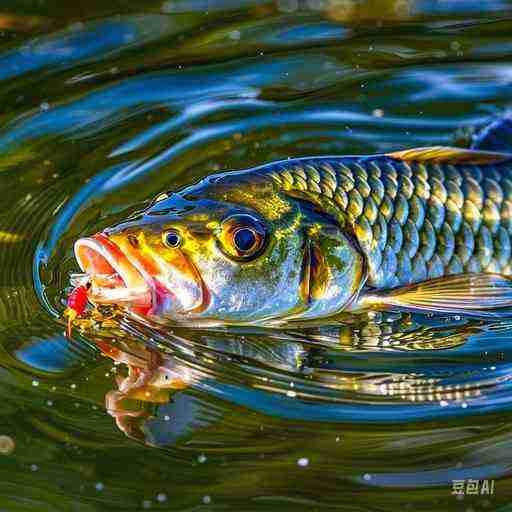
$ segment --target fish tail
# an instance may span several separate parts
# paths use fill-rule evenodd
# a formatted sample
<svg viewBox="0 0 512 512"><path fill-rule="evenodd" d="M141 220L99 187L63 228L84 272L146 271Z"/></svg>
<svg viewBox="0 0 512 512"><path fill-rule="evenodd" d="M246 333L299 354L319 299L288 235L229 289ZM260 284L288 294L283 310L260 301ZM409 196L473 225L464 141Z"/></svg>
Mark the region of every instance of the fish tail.
<svg viewBox="0 0 512 512"><path fill-rule="evenodd" d="M508 110L502 115L496 119L480 128L472 137L471 149L492 151L501 152L512 152L512 110Z"/></svg>

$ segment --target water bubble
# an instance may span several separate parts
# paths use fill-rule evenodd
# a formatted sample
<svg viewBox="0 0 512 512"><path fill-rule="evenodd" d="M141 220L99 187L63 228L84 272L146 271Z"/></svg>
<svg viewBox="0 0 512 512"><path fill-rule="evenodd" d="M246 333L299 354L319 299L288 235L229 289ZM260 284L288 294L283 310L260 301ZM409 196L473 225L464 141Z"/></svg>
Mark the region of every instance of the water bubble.
<svg viewBox="0 0 512 512"><path fill-rule="evenodd" d="M40 104L40 108L42 111L46 111L49 110L50 106L51 105L47 102L43 102Z"/></svg>
<svg viewBox="0 0 512 512"><path fill-rule="evenodd" d="M104 484L101 482L97 482L95 485L95 489L98 491L102 491L104 488Z"/></svg>
<svg viewBox="0 0 512 512"><path fill-rule="evenodd" d="M372 478L371 474L367 473L366 472L363 476L363 479L366 481L370 481Z"/></svg>
<svg viewBox="0 0 512 512"><path fill-rule="evenodd" d="M37 387L39 386L39 381L35 380L32 381L32 386Z"/></svg>
<svg viewBox="0 0 512 512"><path fill-rule="evenodd" d="M234 30L229 33L229 37L230 39L235 41L239 41L241 37L241 34L239 30Z"/></svg>
<svg viewBox="0 0 512 512"><path fill-rule="evenodd" d="M277 5L278 10L281 12L286 13L290 13L294 12L298 9L299 5L298 0L278 0Z"/></svg>
<svg viewBox="0 0 512 512"><path fill-rule="evenodd" d="M175 2L172 0L167 0L162 4L161 11L162 13L167 14L175 12L176 10Z"/></svg>
<svg viewBox="0 0 512 512"><path fill-rule="evenodd" d="M158 502L163 503L166 501L167 501L167 495L164 493L160 493L158 494L157 494L156 498Z"/></svg>
<svg viewBox="0 0 512 512"><path fill-rule="evenodd" d="M383 109L377 108L372 111L372 115L375 117L382 118L384 116L384 112Z"/></svg>
<svg viewBox="0 0 512 512"><path fill-rule="evenodd" d="M14 451L15 447L15 443L13 439L9 436L5 435L0 435L0 454L7 455L11 454Z"/></svg>
<svg viewBox="0 0 512 512"><path fill-rule="evenodd" d="M309 459L304 457L298 459L297 464L298 465L302 467L304 467L308 466L309 462Z"/></svg>
<svg viewBox="0 0 512 512"><path fill-rule="evenodd" d="M203 463L206 462L207 458L206 455L202 454L200 454L197 459L199 463Z"/></svg>
<svg viewBox="0 0 512 512"><path fill-rule="evenodd" d="M152 504L150 500L145 500L142 502L142 506L145 510L146 509L152 508L151 507Z"/></svg>
<svg viewBox="0 0 512 512"><path fill-rule="evenodd" d="M169 415L165 415L163 419L165 420L163 421L170 421L170 419L171 419Z"/></svg>
<svg viewBox="0 0 512 512"><path fill-rule="evenodd" d="M37 464L33 464L30 466L30 470L33 472L39 471L38 470L39 468Z"/></svg>
<svg viewBox="0 0 512 512"><path fill-rule="evenodd" d="M79 31L84 29L84 23L82 22L76 22L70 25L69 25L68 29L71 31Z"/></svg>
<svg viewBox="0 0 512 512"><path fill-rule="evenodd" d="M328 4L329 3L325 0L307 0L307 5L311 10L322 11L326 9Z"/></svg>
<svg viewBox="0 0 512 512"><path fill-rule="evenodd" d="M211 497L209 495L205 495L202 500L204 504L208 504L211 503Z"/></svg>

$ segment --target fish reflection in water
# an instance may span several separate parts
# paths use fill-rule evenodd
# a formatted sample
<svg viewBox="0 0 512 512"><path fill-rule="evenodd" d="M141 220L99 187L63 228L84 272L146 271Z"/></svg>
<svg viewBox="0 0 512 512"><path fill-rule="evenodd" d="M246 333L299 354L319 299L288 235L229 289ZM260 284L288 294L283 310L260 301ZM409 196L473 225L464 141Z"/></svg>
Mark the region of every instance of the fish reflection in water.
<svg viewBox="0 0 512 512"><path fill-rule="evenodd" d="M208 462L229 453L236 458L265 454L264 468L289 460L299 470L298 460L310 462L312 472L321 460L328 465L320 469L327 487L342 478L358 485L402 488L438 485L451 486L452 479L473 478L497 478L506 474L510 458L504 447L511 445L510 427L502 420L490 421L486 413L500 413L509 409L509 364L497 364L499 350L506 354L511 327L505 323L488 324L474 320L404 315L351 320L341 325L314 327L293 331L244 328L160 331L156 326L140 325L129 319L108 322L109 327L88 327L88 338L94 331L95 345L115 365L114 380L106 378L105 408L122 434L147 445L170 451L181 459ZM44 355L53 354L55 362L68 349L78 361L83 360L81 338L70 341L38 347L25 343L10 350L10 355L26 368ZM481 357L487 335L494 334L495 346L489 349L488 362ZM283 482L267 483L267 492L278 492ZM85 374L95 374L90 365ZM219 464L218 471L225 471L226 466ZM98 363L105 368L105 358Z"/></svg>
<svg viewBox="0 0 512 512"><path fill-rule="evenodd" d="M181 395L182 391L202 392L267 415L291 421L299 415L305 420L356 423L360 421L383 423L401 421L400 413L407 410L410 418L432 419L449 409L457 414L466 410L471 401L493 393L497 383L508 381L507 375L497 376L495 370L478 366L458 368L458 364L439 365L430 355L434 350L438 354L463 347L470 336L482 334L482 322L474 321L393 315L370 320L355 320L351 323L288 331L242 328L213 331L160 332L157 327L142 326L124 318L117 327L115 338L107 336L95 342L102 353L116 364L116 387L105 395L105 409L115 420L117 427L129 437L156 444L151 425L158 427L158 444L173 444L176 440L176 429L190 431L197 422L193 407Z"/></svg>

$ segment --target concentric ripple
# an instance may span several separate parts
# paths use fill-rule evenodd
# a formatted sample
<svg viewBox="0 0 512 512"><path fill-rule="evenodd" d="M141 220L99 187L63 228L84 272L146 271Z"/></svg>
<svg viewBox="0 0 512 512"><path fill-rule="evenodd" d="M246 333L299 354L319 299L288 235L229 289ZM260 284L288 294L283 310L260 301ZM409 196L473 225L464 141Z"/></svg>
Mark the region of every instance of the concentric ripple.
<svg viewBox="0 0 512 512"><path fill-rule="evenodd" d="M71 247L78 237L94 233L145 207L159 192L178 189L216 171L245 168L278 159L310 155L371 153L431 144L464 143L471 131L507 109L512 93L510 2L494 1L476 9L474 2L369 1L186 2L132 2L126 9L92 1L89 14L0 16L0 28L8 26L0 41L0 347L0 379L4 401L0 432L16 440L15 456L0 462L0 509L13 503L25 492L32 508L54 501L63 511L84 503L84 510L148 508L148 504L182 510L212 504L226 510L394 510L408 506L416 510L460 510L461 502L452 492L452 480L495 481L495 494L463 497L473 510L508 504L512 462L510 416L512 405L512 324L455 317L385 314L347 319L339 323L284 330L241 328L194 330L143 325L122 317L90 324L71 341L64 339L61 315L71 273L78 270Z"/></svg>

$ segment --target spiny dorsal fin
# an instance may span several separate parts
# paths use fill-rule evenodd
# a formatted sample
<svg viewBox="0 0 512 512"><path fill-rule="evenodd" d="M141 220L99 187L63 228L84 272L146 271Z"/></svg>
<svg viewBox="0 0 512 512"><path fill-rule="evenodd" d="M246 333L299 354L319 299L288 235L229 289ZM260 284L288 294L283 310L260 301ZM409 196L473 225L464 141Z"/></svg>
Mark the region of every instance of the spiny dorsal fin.
<svg viewBox="0 0 512 512"><path fill-rule="evenodd" d="M416 311L455 313L480 316L512 316L512 280L499 274L486 274L470 273L442 277L380 292L376 290L363 299L366 306L390 308L395 307L402 309Z"/></svg>
<svg viewBox="0 0 512 512"><path fill-rule="evenodd" d="M504 161L512 158L512 154L467 149L443 146L426 147L416 148L385 154L387 156L398 160L437 163L468 164L490 164Z"/></svg>

